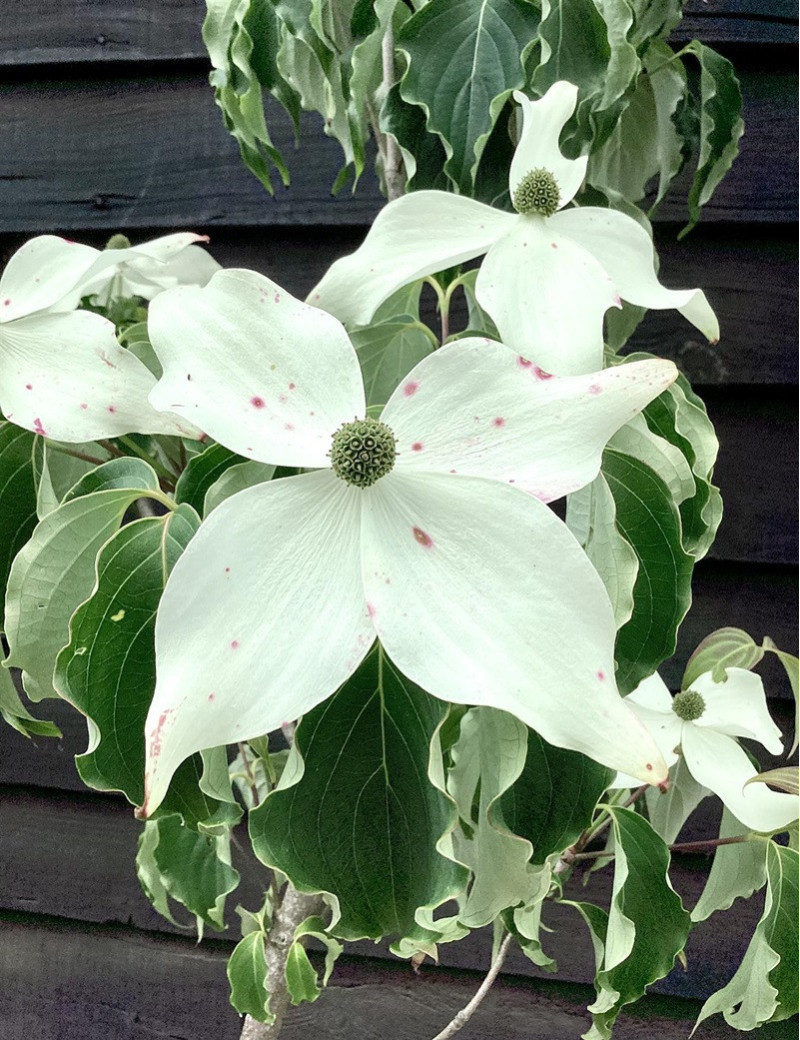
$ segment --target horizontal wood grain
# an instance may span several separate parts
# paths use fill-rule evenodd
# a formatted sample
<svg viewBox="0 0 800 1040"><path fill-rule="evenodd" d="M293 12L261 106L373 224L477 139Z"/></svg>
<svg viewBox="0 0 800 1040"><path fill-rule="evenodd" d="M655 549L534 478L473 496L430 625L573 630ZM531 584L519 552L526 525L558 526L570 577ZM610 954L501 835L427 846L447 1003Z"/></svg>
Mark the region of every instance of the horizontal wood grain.
<svg viewBox="0 0 800 1040"><path fill-rule="evenodd" d="M158 75L0 83L0 132L4 145L0 161L0 232L85 229L194 226L205 229L219 226L356 225L369 223L382 203L372 174L366 173L355 196L344 191L333 201L328 193L341 163L339 145L318 132L319 116L305 117L300 151L294 154L294 138L288 119L269 102L275 143L287 156L294 180L289 190L278 187L272 199L242 165L235 142L225 130L208 85L201 73L177 73ZM781 222L796 220L795 132L796 76L790 71L760 72L741 71L747 127L739 158L705 210L704 222ZM660 210L660 220L683 221L684 203L673 196Z"/></svg>
<svg viewBox="0 0 800 1040"><path fill-rule="evenodd" d="M5 15L0 37L0 66L49 63L188 60L202 60L205 56L200 30L205 13L204 0L123 0L110 4L105 0L55 0L45 7L40 0L18 0ZM709 44L776 44L797 42L797 4L788 0L690 0L685 6L684 17L672 37L677 42L699 37Z"/></svg>

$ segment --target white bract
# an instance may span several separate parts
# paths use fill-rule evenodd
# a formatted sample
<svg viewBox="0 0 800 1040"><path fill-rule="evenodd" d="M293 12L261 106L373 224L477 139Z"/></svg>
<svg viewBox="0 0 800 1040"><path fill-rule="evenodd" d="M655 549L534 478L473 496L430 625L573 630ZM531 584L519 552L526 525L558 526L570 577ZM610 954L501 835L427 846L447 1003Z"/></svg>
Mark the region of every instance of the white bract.
<svg viewBox="0 0 800 1040"><path fill-rule="evenodd" d="M365 392L356 354L341 324L322 310L304 305L266 278L246 270L219 272L205 289L177 289L159 295L150 306L150 337L165 371L150 401L175 410L245 457L314 471L261 484L228 498L211 513L176 565L166 586L156 624L157 687L147 722L146 816L160 804L176 766L196 750L255 737L303 714L329 696L355 671L377 637L400 670L429 692L448 701L497 707L513 713L549 740L658 784L667 771L650 737L618 694L614 681L614 617L603 584L574 538L546 504L589 482L597 474L604 445L613 432L669 385L677 373L669 361L628 364L587 377L552 379L501 344L477 338L450 344L425 359L402 381L377 420L365 420Z"/></svg>
<svg viewBox="0 0 800 1040"><path fill-rule="evenodd" d="M713 343L719 338L718 321L701 290L666 290L655 277L653 245L646 231L632 218L610 208L588 207L564 209L578 191L586 173L587 156L567 160L559 149L559 134L575 109L578 88L564 81L555 83L541 100L533 102L517 91L514 96L523 108L523 128L510 168L509 191L519 212L514 215L465 197L438 191L415 191L389 203L378 215L360 249L334 263L307 300L333 314L349 326L368 324L379 305L401 286L486 253L475 284L478 301L493 318L503 342L548 371L561 375L583 374L602 368L604 314L608 308L621 306L620 298L641 307L678 310Z"/></svg>
<svg viewBox="0 0 800 1040"><path fill-rule="evenodd" d="M10 259L0 279L0 407L5 418L23 428L62 442L81 442L135 432L197 435L198 431L175 416L152 409L147 398L156 380L137 358L119 345L113 324L99 314L74 309L88 287L107 277L129 259L131 250L99 250L53 236L40 236L25 243Z"/></svg>
<svg viewBox="0 0 800 1040"><path fill-rule="evenodd" d="M702 786L717 794L731 812L744 826L756 831L771 832L781 830L798 818L798 799L791 795L771 791L765 784L747 784L759 772L735 738L744 737L758 742L774 755L782 752L781 733L769 715L762 681L758 675L742 668L727 668L727 682L715 684L709 671L696 679L689 690L673 698L657 673L644 680L625 701L647 727L668 764L673 765L681 754L693 778ZM632 777L618 776L613 787L628 787L637 784Z"/></svg>

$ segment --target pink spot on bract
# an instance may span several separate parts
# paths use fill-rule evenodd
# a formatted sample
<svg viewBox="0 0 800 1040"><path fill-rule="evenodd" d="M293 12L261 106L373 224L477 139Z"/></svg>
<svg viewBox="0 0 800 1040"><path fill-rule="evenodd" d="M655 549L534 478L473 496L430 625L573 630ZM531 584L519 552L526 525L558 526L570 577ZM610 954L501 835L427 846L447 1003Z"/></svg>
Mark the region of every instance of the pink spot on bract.
<svg viewBox="0 0 800 1040"><path fill-rule="evenodd" d="M237 640L233 640L230 644L231 649L238 649L240 644Z"/></svg>
<svg viewBox="0 0 800 1040"><path fill-rule="evenodd" d="M423 450L423 444L420 442L416 442L412 444L412 451L418 452Z"/></svg>
<svg viewBox="0 0 800 1040"><path fill-rule="evenodd" d="M111 361L108 357L107 352L101 350L100 357L103 363L108 367L114 368L116 367Z"/></svg>
<svg viewBox="0 0 800 1040"><path fill-rule="evenodd" d="M497 417L493 419L493 426L497 427L501 427L505 426L506 422L505 418L501 417Z"/></svg>
<svg viewBox="0 0 800 1040"><path fill-rule="evenodd" d="M598 384L593 384L589 386L588 391L591 395L597 395L601 393L603 388Z"/></svg>
<svg viewBox="0 0 800 1040"><path fill-rule="evenodd" d="M654 767L653 766L651 763L646 763L646 768L648 771L652 771Z"/></svg>
<svg viewBox="0 0 800 1040"><path fill-rule="evenodd" d="M46 432L42 424L41 420L39 417L35 418L33 423L34 429L36 433L42 436L46 436Z"/></svg>
<svg viewBox="0 0 800 1040"><path fill-rule="evenodd" d="M617 307L622 308L623 303L621 298L619 294L615 294L614 299L614 301Z"/></svg>
<svg viewBox="0 0 800 1040"><path fill-rule="evenodd" d="M558 248L557 244L555 242L551 242L551 248L556 249Z"/></svg>
<svg viewBox="0 0 800 1040"><path fill-rule="evenodd" d="M367 610L369 618L372 619L375 617L376 609L373 604L369 603L367 605Z"/></svg>
<svg viewBox="0 0 800 1040"><path fill-rule="evenodd" d="M88 403L81 403L80 406L81 410L87 410L88 408Z"/></svg>
<svg viewBox="0 0 800 1040"><path fill-rule="evenodd" d="M109 405L107 409L108 412L113 414L116 413L116 407L112 405Z"/></svg>
<svg viewBox="0 0 800 1040"><path fill-rule="evenodd" d="M283 404L287 402L287 398L285 394L280 394L279 393L278 398L279 403Z"/></svg>
<svg viewBox="0 0 800 1040"><path fill-rule="evenodd" d="M10 298L8 298L3 301L3 305L5 306L9 306L11 303L12 302Z"/></svg>
<svg viewBox="0 0 800 1040"><path fill-rule="evenodd" d="M33 389L32 384L29 383L25 385L27 390L31 390Z"/></svg>
<svg viewBox="0 0 800 1040"><path fill-rule="evenodd" d="M294 390L296 389L296 385L294 382L290 382L288 386L289 390Z"/></svg>
<svg viewBox="0 0 800 1040"><path fill-rule="evenodd" d="M597 673L597 677L599 681L604 681L606 677L604 672L600 669Z"/></svg>
<svg viewBox="0 0 800 1040"><path fill-rule="evenodd" d="M521 356L517 356L517 365L522 368L525 369L531 368L533 363L529 360Z"/></svg>
<svg viewBox="0 0 800 1040"><path fill-rule="evenodd" d="M168 717L171 713L171 709L166 709L160 716L154 732L150 740L150 751L152 757L157 757L161 751L161 734Z"/></svg>
<svg viewBox="0 0 800 1040"><path fill-rule="evenodd" d="M404 385L403 390L403 394L408 397L412 396L416 393L419 388L419 383L415 381L410 381Z"/></svg>
<svg viewBox="0 0 800 1040"><path fill-rule="evenodd" d="M274 296L274 301L277 305L280 301L280 294L276 293Z"/></svg>
<svg viewBox="0 0 800 1040"><path fill-rule="evenodd" d="M417 542L424 547L429 548L433 546L433 538L419 527L413 527L413 534Z"/></svg>
<svg viewBox="0 0 800 1040"><path fill-rule="evenodd" d="M286 423L283 428L287 431L292 431L295 429L294 425L290 423Z"/></svg>
<svg viewBox="0 0 800 1040"><path fill-rule="evenodd" d="M208 701L211 702L215 699L215 695L213 692L208 694Z"/></svg>
<svg viewBox="0 0 800 1040"><path fill-rule="evenodd" d="M250 402L253 407L259 409L264 408L265 404L264 400L260 396L255 396L251 398Z"/></svg>
<svg viewBox="0 0 800 1040"><path fill-rule="evenodd" d="M536 378L540 380L547 380L553 378L553 375L537 366L533 366L533 373Z"/></svg>
<svg viewBox="0 0 800 1040"><path fill-rule="evenodd" d="M231 572L231 568L226 566L225 571L226 574Z"/></svg>

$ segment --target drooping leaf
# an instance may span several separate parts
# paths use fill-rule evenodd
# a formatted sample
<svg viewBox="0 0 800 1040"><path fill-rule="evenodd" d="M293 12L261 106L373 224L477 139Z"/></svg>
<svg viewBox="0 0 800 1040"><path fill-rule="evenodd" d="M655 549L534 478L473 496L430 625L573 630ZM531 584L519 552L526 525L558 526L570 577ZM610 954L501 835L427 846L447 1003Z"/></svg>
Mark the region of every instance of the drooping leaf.
<svg viewBox="0 0 800 1040"><path fill-rule="evenodd" d="M702 893L691 913L692 920L696 922L706 920L713 912L729 909L737 898L747 899L766 884L766 868L764 840L758 838L754 840L723 845L716 848L710 872ZM748 829L724 806L719 835L723 839L746 834Z"/></svg>
<svg viewBox="0 0 800 1040"><path fill-rule="evenodd" d="M741 118L742 98L739 83L731 62L696 39L684 48L683 53L694 55L700 63L700 149L696 173L688 197L689 221L678 237L684 237L699 220L701 209L711 198L717 186L731 167L739 151L739 141L744 131L744 124Z"/></svg>
<svg viewBox="0 0 800 1040"><path fill-rule="evenodd" d="M279 786L250 816L251 837L256 854L265 864L282 870L300 891L326 891L338 898L341 918L333 930L341 938L402 936L415 928L415 913L419 907L434 907L461 891L464 871L437 850L437 842L454 824L454 809L448 799L430 783L427 772L431 739L447 708L402 677L377 647L336 695L304 716L295 733L295 760L287 765Z"/></svg>
<svg viewBox="0 0 800 1040"><path fill-rule="evenodd" d="M55 724L48 721L38 719L32 716L22 702L14 685L11 674L7 669L0 667L0 715L6 723L26 737L38 736L51 737L61 737L61 732Z"/></svg>
<svg viewBox="0 0 800 1040"><path fill-rule="evenodd" d="M610 134L634 89L642 63L628 38L633 22L632 12L626 0L606 0L601 4L588 0L542 0L542 18L539 33L541 43L539 64L533 72L532 89L540 97L557 81L566 80L580 87L575 115L561 137L565 152L572 157L600 146Z"/></svg>
<svg viewBox="0 0 800 1040"><path fill-rule="evenodd" d="M155 686L154 624L157 607L169 573L200 524L198 517L187 504L164 516L141 519L122 527L99 551L95 590L76 612L70 624L69 643L58 656L55 679L60 693L87 717L90 739L87 751L75 758L78 771L85 784L100 790L121 790L133 805L143 804L145 752L144 723ZM179 813L192 825L212 819L236 819L240 811L233 805L224 806L201 791L197 784L204 771L200 754L194 756L182 765L175 775L161 813Z"/></svg>
<svg viewBox="0 0 800 1040"><path fill-rule="evenodd" d="M714 682L719 683L725 682L727 678L727 668L734 667L752 670L764 656L764 649L758 646L749 634L742 630L734 627L727 627L716 630L704 638L694 651L688 660L681 684L681 690L687 690L703 674L710 671Z"/></svg>
<svg viewBox="0 0 800 1040"><path fill-rule="evenodd" d="M242 1015L246 1014L261 1022L272 1022L274 1017L269 1011L269 995L266 987L267 969L264 945L265 935L261 930L253 930L244 936L235 948L227 964L227 973L231 990L230 1003Z"/></svg>
<svg viewBox="0 0 800 1040"><path fill-rule="evenodd" d="M780 650L770 637L765 637L762 645L764 650L773 652L777 656L785 671L790 684L795 702L794 739L788 755L794 754L800 740L800 661L796 656Z"/></svg>
<svg viewBox="0 0 800 1040"><path fill-rule="evenodd" d="M745 786L752 783L764 783L779 790L796 796L800 794L800 785L798 781L798 766L790 766L765 771L760 773L748 780Z"/></svg>
<svg viewBox="0 0 800 1040"><path fill-rule="evenodd" d="M651 983L666 976L683 950L691 927L690 918L670 883L668 875L669 853L666 846L643 817L628 808L608 807L613 819L615 843L614 883L602 964L595 981L597 1000L588 1009L593 1015L593 1027L585 1036L589 1040L608 1040L614 1022L623 1006L639 998Z"/></svg>
<svg viewBox="0 0 800 1040"><path fill-rule="evenodd" d="M527 736L527 753L524 767L520 775L500 797L499 804L503 822L514 833L528 840L533 847L532 864L542 864L553 852L560 852L569 847L590 823L598 800L613 778L613 773L605 767L577 752L554 747L529 728Z"/></svg>
<svg viewBox="0 0 800 1040"><path fill-rule="evenodd" d="M691 600L690 583L694 560L682 548L680 516L666 485L652 469L636 458L607 449L603 457L602 471L615 501L617 527L636 553L639 565L634 591L634 609L631 618L618 632L615 650L617 665L617 682L622 692L629 692L675 652L678 628L688 610Z"/></svg>
<svg viewBox="0 0 800 1040"><path fill-rule="evenodd" d="M226 928L223 917L226 898L239 884L239 873L230 864L230 835L206 835L187 826L178 814L170 814L148 822L157 834L152 849L153 861L159 873L160 881L170 897L183 905L194 915L218 930Z"/></svg>
<svg viewBox="0 0 800 1040"><path fill-rule="evenodd" d="M345 948L329 935L321 918L313 916L308 918L297 927L292 945L286 962L285 977L292 1004L297 1005L303 1002L312 1002L317 999L328 982L336 960ZM303 941L308 935L324 945L326 950L323 974L321 982L310 961L303 945Z"/></svg>
<svg viewBox="0 0 800 1040"><path fill-rule="evenodd" d="M0 589L5 590L14 557L31 536L37 521L37 502L32 457L35 435L8 422L0 422Z"/></svg>
<svg viewBox="0 0 800 1040"><path fill-rule="evenodd" d="M456 190L471 195L478 164L486 142L500 111L514 89L522 87L525 81L524 61L535 39L539 20L536 8L523 0L432 0L406 22L397 37L396 45L406 56L408 66L399 86L402 99L425 109L427 129L440 136L447 156L444 168Z"/></svg>
<svg viewBox="0 0 800 1040"><path fill-rule="evenodd" d="M796 1014L798 1009L798 852L770 841L763 844L761 854L765 853L767 890L763 913L740 966L730 982L706 1001L697 1019L697 1025L713 1014L722 1013L727 1023L740 1030L751 1030L766 1022L783 1021Z"/></svg>
<svg viewBox="0 0 800 1040"><path fill-rule="evenodd" d="M711 791L699 784L694 778L686 765L685 759L682 755L670 770L669 787L665 792L657 788L650 788L645 794L648 816L652 827L667 845L673 844L685 822L704 798L710 795Z"/></svg>
<svg viewBox="0 0 800 1040"><path fill-rule="evenodd" d="M459 739L450 751L454 763L448 777L448 790L455 800L462 820L468 829L454 832L453 839L456 858L471 868L473 879L469 892L460 909L460 920L465 927L474 928L488 924L505 908L528 902L536 886L535 871L528 865L533 851L530 841L512 831L505 821L502 798L522 773L527 750L528 732L524 724L508 713L492 708L472 708L462 719Z"/></svg>
<svg viewBox="0 0 800 1040"><path fill-rule="evenodd" d="M137 499L158 491L158 480L153 470L141 460L120 459L114 461L126 464L125 487L114 483L121 469L110 462L86 475L72 490L62 504L38 523L29 541L17 555L11 568L6 595L6 633L10 649L7 665L22 668L24 688L33 701L56 695L52 683L56 656L69 639L69 620L74 610L91 593L95 574L95 561L98 550L118 528L127 509Z"/></svg>
<svg viewBox="0 0 800 1040"><path fill-rule="evenodd" d="M639 560L633 548L620 531L617 521L617 505L605 478L601 472L591 484L568 496L566 519L567 524L582 546L604 583L614 610L616 624L619 629L630 619L634 609L634 589L639 568Z"/></svg>

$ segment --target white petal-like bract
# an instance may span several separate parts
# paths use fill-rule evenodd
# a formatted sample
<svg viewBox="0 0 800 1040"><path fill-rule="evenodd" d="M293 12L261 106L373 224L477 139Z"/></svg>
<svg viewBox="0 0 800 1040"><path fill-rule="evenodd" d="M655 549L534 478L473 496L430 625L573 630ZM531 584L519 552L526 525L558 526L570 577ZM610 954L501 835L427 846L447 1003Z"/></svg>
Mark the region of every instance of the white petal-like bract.
<svg viewBox="0 0 800 1040"><path fill-rule="evenodd" d="M711 672L704 673L692 683L691 688L703 697L705 704L705 712L694 724L703 728L710 728L728 735L753 739L759 742L774 755L779 755L783 750L780 730L772 719L768 710L763 682L757 674L746 669L732 667L727 669L727 682L714 683Z"/></svg>
<svg viewBox="0 0 800 1040"><path fill-rule="evenodd" d="M559 139L562 129L575 110L578 88L564 80L553 84L541 99L532 101L519 91L514 91L514 99L522 106L523 126L510 168L509 187L512 196L521 179L529 172L536 169L545 169L554 176L559 188L559 204L561 208L574 198L581 185L586 174L588 155L568 160L559 149Z"/></svg>

